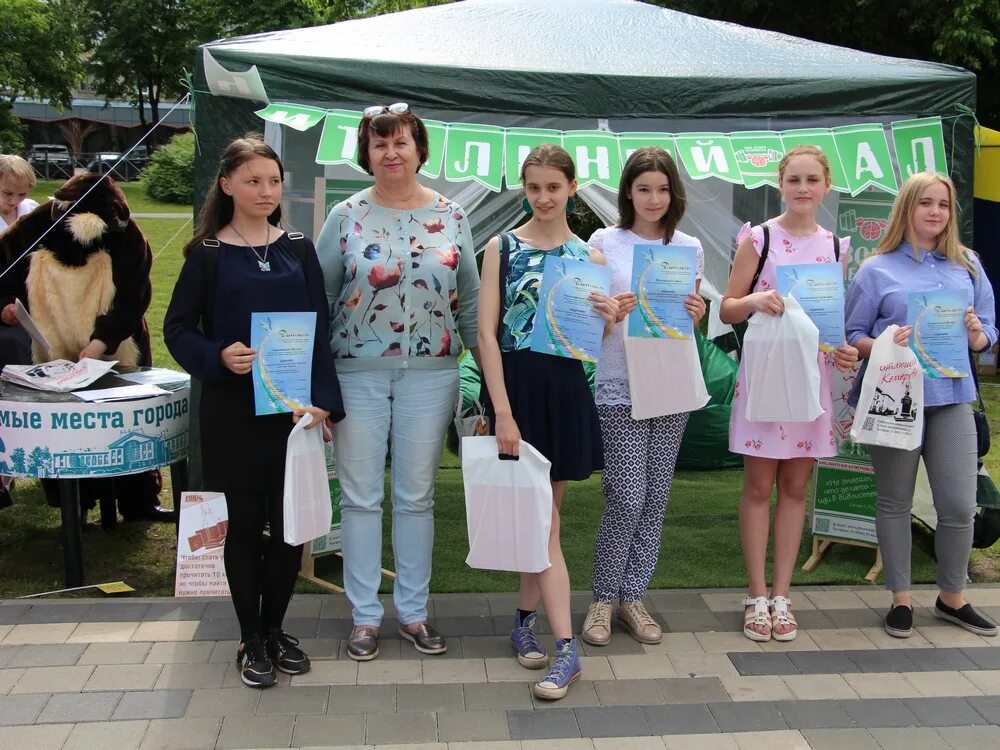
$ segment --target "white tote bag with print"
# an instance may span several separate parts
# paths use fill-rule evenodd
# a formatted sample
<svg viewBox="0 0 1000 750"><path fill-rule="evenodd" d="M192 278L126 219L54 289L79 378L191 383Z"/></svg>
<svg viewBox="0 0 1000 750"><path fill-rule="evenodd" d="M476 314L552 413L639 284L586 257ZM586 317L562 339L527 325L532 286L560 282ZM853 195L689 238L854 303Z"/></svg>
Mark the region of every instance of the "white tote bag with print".
<svg viewBox="0 0 1000 750"><path fill-rule="evenodd" d="M466 503L469 552L465 562L472 568L534 573L542 572L550 566L548 546L552 514L552 497L550 475L551 463L528 443L521 441L518 460L500 460L495 436L462 437L462 466Z"/></svg>
<svg viewBox="0 0 1000 750"><path fill-rule="evenodd" d="M292 545L304 544L329 533L332 522L332 508L322 428L305 429L312 421L312 416L306 412L296 424L289 435L287 443L283 499L284 541Z"/></svg>
<svg viewBox="0 0 1000 750"><path fill-rule="evenodd" d="M892 338L899 326L891 325L874 341L863 380L850 437L858 443L913 450L921 446L923 427L923 372L915 354L910 348L897 345Z"/></svg>
<svg viewBox="0 0 1000 750"><path fill-rule="evenodd" d="M824 412L819 396L820 378L818 359L818 329L794 297L790 295L783 298L785 309L781 315L776 316L759 313L750 317L744 341L743 356L748 391L744 416L749 421L762 422L812 422Z"/></svg>

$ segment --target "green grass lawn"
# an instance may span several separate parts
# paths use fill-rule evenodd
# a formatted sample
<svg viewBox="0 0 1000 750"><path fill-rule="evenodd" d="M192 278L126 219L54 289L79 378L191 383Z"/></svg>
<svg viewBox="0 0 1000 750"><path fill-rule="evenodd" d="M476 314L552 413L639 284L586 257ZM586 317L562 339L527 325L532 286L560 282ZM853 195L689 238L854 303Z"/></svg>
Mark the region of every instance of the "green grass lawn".
<svg viewBox="0 0 1000 750"><path fill-rule="evenodd" d="M148 197L138 181L116 181L125 195L130 208L133 213L186 213L190 215L193 207L156 201ZM39 180L28 197L42 203L48 200L64 182L64 180Z"/></svg>
<svg viewBox="0 0 1000 750"><path fill-rule="evenodd" d="M660 562L652 583L653 588L744 587L745 581L738 531L737 506L742 480L740 469L709 472L679 472L674 482L671 504L665 521ZM37 482L18 482L15 507L0 514L0 599L59 588L63 585L58 510L47 507ZM171 595L175 550L172 526L123 523L114 533L99 530L96 511L84 536L85 578L90 583L123 579L144 595ZM432 588L433 592L517 590L517 575L468 569L464 562L467 546L462 479L456 456L445 448L436 488L436 539ZM162 319L182 261L180 249L191 234L191 226L177 219L140 219L139 223L154 249L153 298L147 317L151 329L155 364L176 367L162 343ZM599 475L569 486L563 512L563 545L574 589L588 590L593 560L593 544L603 504ZM874 558L875 551L835 544L812 573L795 572L794 584L860 584ZM933 582L932 535L917 525L914 536L913 577L916 583ZM1000 581L1000 549L974 553L973 575L976 580ZM983 389L995 434L1000 435L1000 378L989 377ZM188 208L146 203L140 210L132 200L138 184L125 184L134 211L187 212ZM392 568L389 528L390 505L385 505L384 563ZM316 567L336 581L339 577L336 561L322 560ZM987 467L1000 479L1000 448L987 457ZM811 541L806 530L798 568L808 555ZM300 591L320 591L311 584L301 582ZM162 500L169 505L169 493L166 489Z"/></svg>

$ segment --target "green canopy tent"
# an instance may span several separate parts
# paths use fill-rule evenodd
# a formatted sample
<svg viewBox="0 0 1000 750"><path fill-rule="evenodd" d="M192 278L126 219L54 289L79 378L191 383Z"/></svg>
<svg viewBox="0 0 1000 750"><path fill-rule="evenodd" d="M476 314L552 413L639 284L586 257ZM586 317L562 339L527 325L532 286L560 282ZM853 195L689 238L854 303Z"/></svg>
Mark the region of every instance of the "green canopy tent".
<svg viewBox="0 0 1000 750"><path fill-rule="evenodd" d="M879 56L688 15L629 0L471 0L307 29L281 31L214 42L201 46L195 80L196 127L198 136L197 195L203 198L224 143L243 132L263 129L287 165L286 212L290 225L315 236L329 207L370 181L354 164L354 131L363 107L405 100L431 127L432 152L422 179L462 204L472 218L477 244L520 219L517 168L531 146L544 141L561 142L577 160L583 197L606 224L616 219L615 192L623 161L638 146L652 143L670 149L681 163L689 195L689 208L681 229L702 238L706 253L705 295L717 301L728 274L735 237L743 221L759 221L780 211L776 185L776 161L794 143L817 143L832 157L835 186L824 205L821 223L852 237L851 269L873 247L882 229L892 195L909 172L929 168L952 173L962 205L971 205L973 135L974 75L957 67ZM726 331L715 315L708 325L710 338Z"/></svg>

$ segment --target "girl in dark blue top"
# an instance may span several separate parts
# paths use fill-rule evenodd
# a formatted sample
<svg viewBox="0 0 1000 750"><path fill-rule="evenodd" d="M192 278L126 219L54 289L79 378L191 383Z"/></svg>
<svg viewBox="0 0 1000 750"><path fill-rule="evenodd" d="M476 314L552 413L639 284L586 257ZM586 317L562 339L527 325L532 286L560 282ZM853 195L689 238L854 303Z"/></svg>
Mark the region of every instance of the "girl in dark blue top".
<svg viewBox="0 0 1000 750"><path fill-rule="evenodd" d="M286 443L293 424L308 410L315 421L307 429L345 416L334 362L329 346L328 314L321 270L312 242L298 233L286 234L280 227L283 168L276 153L256 135L232 141L222 156L216 181L210 190L194 237L185 248L185 259L164 322L164 339L173 357L203 385L200 407L200 430L205 486L225 493L229 518L225 552L226 572L242 635L236 661L245 685L264 688L276 682L275 668L290 674L302 674L310 669L309 658L297 647L298 641L282 631L282 621L291 597L303 548L284 543L282 502ZM285 414L255 416L250 368L256 351L248 347L252 312L316 312L311 392L313 406ZM266 525L271 530L267 543L261 540Z"/></svg>

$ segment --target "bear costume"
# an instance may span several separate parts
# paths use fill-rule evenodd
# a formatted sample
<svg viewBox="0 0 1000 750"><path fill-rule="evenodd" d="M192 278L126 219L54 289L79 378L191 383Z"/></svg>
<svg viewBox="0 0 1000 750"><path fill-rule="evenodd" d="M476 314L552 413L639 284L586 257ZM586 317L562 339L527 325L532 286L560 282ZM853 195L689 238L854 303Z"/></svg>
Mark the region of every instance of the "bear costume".
<svg viewBox="0 0 1000 750"><path fill-rule="evenodd" d="M118 361L123 366L152 366L149 332L144 316L151 299L150 271L153 257L149 243L131 216L124 194L112 179L94 174L80 174L66 181L51 199L18 219L0 238L0 269L11 269L0 278L0 308L20 298L51 347L48 357L33 342L32 357L35 362L57 359L77 360L82 350L94 339L104 342L107 348L101 359ZM113 479L90 479L81 482L81 506L89 511L100 497L118 496L119 509L126 520L169 520L173 513L158 509L159 471ZM43 480L50 504L58 505L58 494L52 480ZM41 238L29 253L21 258L22 252Z"/></svg>
<svg viewBox="0 0 1000 750"><path fill-rule="evenodd" d="M52 347L48 359L77 360L80 352L94 338L107 344L107 352L101 359L117 360L124 366L151 365L150 340L144 317L151 299L150 273L152 256L148 242L131 216L124 194L114 181L91 173L72 177L55 193L55 197L22 217L0 238L0 261L5 269L40 236L42 241L0 280L0 307L19 297ZM33 345L33 360L40 361L44 355ZM70 206L82 196L86 197L69 212Z"/></svg>

